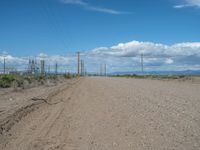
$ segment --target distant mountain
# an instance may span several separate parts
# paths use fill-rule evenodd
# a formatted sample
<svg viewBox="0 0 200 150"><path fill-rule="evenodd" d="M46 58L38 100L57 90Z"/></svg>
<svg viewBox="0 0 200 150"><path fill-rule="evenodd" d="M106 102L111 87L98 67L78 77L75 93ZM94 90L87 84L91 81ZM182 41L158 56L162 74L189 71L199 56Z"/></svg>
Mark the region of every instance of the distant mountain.
<svg viewBox="0 0 200 150"><path fill-rule="evenodd" d="M131 72L116 72L110 74L112 75L128 75L132 74L143 75L200 75L200 70L186 70L182 71L151 71L145 72L143 73L139 71Z"/></svg>

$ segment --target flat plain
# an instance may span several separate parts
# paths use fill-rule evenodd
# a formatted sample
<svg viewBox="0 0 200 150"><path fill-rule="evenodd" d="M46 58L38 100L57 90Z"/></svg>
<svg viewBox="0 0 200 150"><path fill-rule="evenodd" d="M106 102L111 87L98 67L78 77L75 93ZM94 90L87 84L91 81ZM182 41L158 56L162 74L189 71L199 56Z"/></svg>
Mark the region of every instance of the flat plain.
<svg viewBox="0 0 200 150"><path fill-rule="evenodd" d="M172 80L168 81L145 79L98 77L86 77L63 83L54 87L36 88L27 90L24 92L1 92L0 105L0 123L1 127L0 138L0 149L5 150L152 150L200 150L200 85L198 82L178 81Z"/></svg>

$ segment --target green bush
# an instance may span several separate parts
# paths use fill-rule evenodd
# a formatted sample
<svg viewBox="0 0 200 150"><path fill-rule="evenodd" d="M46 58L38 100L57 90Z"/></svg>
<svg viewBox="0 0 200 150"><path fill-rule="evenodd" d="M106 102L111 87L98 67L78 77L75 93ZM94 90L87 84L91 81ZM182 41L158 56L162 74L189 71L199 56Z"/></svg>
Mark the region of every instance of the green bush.
<svg viewBox="0 0 200 150"><path fill-rule="evenodd" d="M23 87L25 81L29 82L27 83L29 84L34 83L32 82L36 81L41 84L44 84L47 79L54 80L58 79L59 77L63 77L67 79L70 79L76 77L76 76L77 75L73 74L67 73L69 74L64 74L63 76L61 75L57 75L41 76L36 76L20 75L0 75L0 88L8 88L12 86L13 85L15 85L15 87Z"/></svg>
<svg viewBox="0 0 200 150"><path fill-rule="evenodd" d="M74 76L75 75L69 73L67 74L62 75L65 77L63 78L70 79L74 77Z"/></svg>
<svg viewBox="0 0 200 150"><path fill-rule="evenodd" d="M16 80L15 76L11 75L4 75L0 77L0 87L5 88L11 87L12 83Z"/></svg>

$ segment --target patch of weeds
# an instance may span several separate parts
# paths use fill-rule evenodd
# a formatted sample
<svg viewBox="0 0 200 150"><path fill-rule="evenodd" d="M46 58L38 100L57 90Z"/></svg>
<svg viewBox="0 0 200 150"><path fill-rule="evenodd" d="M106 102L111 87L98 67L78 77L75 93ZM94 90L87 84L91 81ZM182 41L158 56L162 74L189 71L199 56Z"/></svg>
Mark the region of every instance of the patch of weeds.
<svg viewBox="0 0 200 150"><path fill-rule="evenodd" d="M11 87L12 83L16 80L15 76L11 75L4 75L0 76L0 87L4 88L8 88Z"/></svg>
<svg viewBox="0 0 200 150"><path fill-rule="evenodd" d="M74 77L74 75L69 73L68 74L64 74L63 77L67 79L75 78Z"/></svg>

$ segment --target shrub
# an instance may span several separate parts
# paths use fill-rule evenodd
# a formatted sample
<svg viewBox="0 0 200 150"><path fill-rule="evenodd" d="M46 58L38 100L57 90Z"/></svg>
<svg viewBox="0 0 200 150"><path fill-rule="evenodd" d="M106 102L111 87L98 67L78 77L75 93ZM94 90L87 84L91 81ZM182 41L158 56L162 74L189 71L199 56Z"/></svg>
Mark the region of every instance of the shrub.
<svg viewBox="0 0 200 150"><path fill-rule="evenodd" d="M63 78L70 79L74 77L75 76L69 73L67 74L62 75L65 77Z"/></svg>
<svg viewBox="0 0 200 150"><path fill-rule="evenodd" d="M11 87L12 83L16 80L15 76L11 75L4 75L0 77L0 87L5 88Z"/></svg>
<svg viewBox="0 0 200 150"><path fill-rule="evenodd" d="M31 85L33 78L29 77L31 76L28 76L24 77L24 80L28 81L29 85L30 83Z"/></svg>
<svg viewBox="0 0 200 150"><path fill-rule="evenodd" d="M57 79L57 75L50 75L49 74L48 79L52 79L55 80Z"/></svg>

